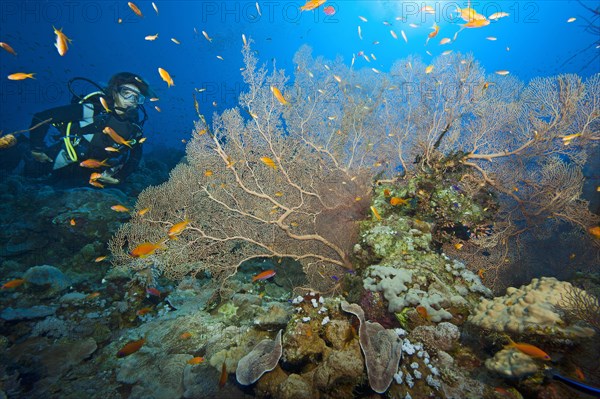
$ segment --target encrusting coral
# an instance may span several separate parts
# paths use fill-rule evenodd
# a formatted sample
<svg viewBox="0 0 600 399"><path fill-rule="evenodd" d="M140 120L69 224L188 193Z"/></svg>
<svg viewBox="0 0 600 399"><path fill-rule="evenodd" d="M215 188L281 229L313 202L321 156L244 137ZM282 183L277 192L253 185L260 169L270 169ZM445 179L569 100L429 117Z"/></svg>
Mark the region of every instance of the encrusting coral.
<svg viewBox="0 0 600 399"><path fill-rule="evenodd" d="M593 336L595 332L593 328L577 324L567 324L563 319L558 308L563 300L563 296L573 290L580 290L567 282L563 282L551 277L534 278L530 284L519 288L509 287L506 291L506 295L489 300L483 299L476 308L473 315L468 319L471 323L485 329L518 334L535 334L543 336L562 338L584 338Z"/></svg>

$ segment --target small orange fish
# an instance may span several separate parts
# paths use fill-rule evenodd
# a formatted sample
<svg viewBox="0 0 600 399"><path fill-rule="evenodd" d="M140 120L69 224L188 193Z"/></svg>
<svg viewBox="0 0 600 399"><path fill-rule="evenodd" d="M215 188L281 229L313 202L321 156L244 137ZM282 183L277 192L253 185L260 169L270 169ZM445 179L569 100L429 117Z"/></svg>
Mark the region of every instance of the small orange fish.
<svg viewBox="0 0 600 399"><path fill-rule="evenodd" d="M388 189L384 189L384 191L383 192L385 197L389 197L391 194L390 190Z"/></svg>
<svg viewBox="0 0 600 399"><path fill-rule="evenodd" d="M459 250L463 248L462 247L465 245L461 242L456 243L454 245L455 249Z"/></svg>
<svg viewBox="0 0 600 399"><path fill-rule="evenodd" d="M157 112L161 112L161 109L157 106L154 107Z"/></svg>
<svg viewBox="0 0 600 399"><path fill-rule="evenodd" d="M192 337L192 334L189 332L185 332L180 335L180 339L188 339Z"/></svg>
<svg viewBox="0 0 600 399"><path fill-rule="evenodd" d="M477 274L480 278L482 281L484 278L484 271L485 273L484 269L479 269L477 272Z"/></svg>
<svg viewBox="0 0 600 399"><path fill-rule="evenodd" d="M4 290L5 289L9 289L16 288L20 286L24 283L26 282L26 280L21 278L17 278L19 279L14 279L7 282L3 285L0 288L0 289Z"/></svg>
<svg viewBox="0 0 600 399"><path fill-rule="evenodd" d="M174 43L179 45L180 43L181 45L180 41L175 38L171 38L170 40Z"/></svg>
<svg viewBox="0 0 600 399"><path fill-rule="evenodd" d="M0 42L0 47L4 49L8 52L16 56L17 54L13 48L8 44L3 42Z"/></svg>
<svg viewBox="0 0 600 399"><path fill-rule="evenodd" d="M273 94L278 101L283 105L289 105L289 102L285 99L280 91L277 87L271 86L270 87L270 88Z"/></svg>
<svg viewBox="0 0 600 399"><path fill-rule="evenodd" d="M110 147L104 147L105 151L110 152L119 152L119 149L118 148Z"/></svg>
<svg viewBox="0 0 600 399"><path fill-rule="evenodd" d="M270 269L262 272L256 275L252 278L252 282L258 281L262 281L270 278L276 275L276 273L274 270Z"/></svg>
<svg viewBox="0 0 600 399"><path fill-rule="evenodd" d="M277 166L275 162L271 158L267 157L261 157L260 159L265 165L274 169L277 169Z"/></svg>
<svg viewBox="0 0 600 399"><path fill-rule="evenodd" d="M129 254L131 256L135 258L144 258L153 254L156 250L161 249L168 249L164 244L166 240L155 243L147 242L140 244L133 249Z"/></svg>
<svg viewBox="0 0 600 399"><path fill-rule="evenodd" d="M147 213L150 209L151 208L145 208L140 210L136 213L140 216L142 216Z"/></svg>
<svg viewBox="0 0 600 399"><path fill-rule="evenodd" d="M140 17L143 17L143 15L139 8L132 2L128 2L128 5L131 10L137 15Z"/></svg>
<svg viewBox="0 0 600 399"><path fill-rule="evenodd" d="M194 365L200 364L205 361L204 360L204 359L205 358L197 356L199 357L195 357L187 361L187 364Z"/></svg>
<svg viewBox="0 0 600 399"><path fill-rule="evenodd" d="M594 238L599 239L600 239L600 226L589 227L588 230L589 234L593 236Z"/></svg>
<svg viewBox="0 0 600 399"><path fill-rule="evenodd" d="M107 257L107 255L103 255L105 256L100 256L95 259L94 261L97 263L102 261L106 259Z"/></svg>
<svg viewBox="0 0 600 399"><path fill-rule="evenodd" d="M382 219L376 208L373 206L370 207L370 208L373 214L376 218L377 220L381 220Z"/></svg>
<svg viewBox="0 0 600 399"><path fill-rule="evenodd" d="M301 8L300 6L301 11L308 11L313 10L319 7L327 1L325 0L308 0Z"/></svg>
<svg viewBox="0 0 600 399"><path fill-rule="evenodd" d="M162 68L159 67L158 70L160 76L168 85L168 87L174 86L174 84L173 80L168 72Z"/></svg>
<svg viewBox="0 0 600 399"><path fill-rule="evenodd" d="M72 43L72 40L67 37L62 31L62 28L57 30L53 25L54 34L55 32L56 36L56 40L55 45L60 56L64 56L68 50L68 43Z"/></svg>
<svg viewBox="0 0 600 399"><path fill-rule="evenodd" d="M140 138L138 142L140 143L140 144L145 142L147 139L147 137L144 137Z"/></svg>
<svg viewBox="0 0 600 399"><path fill-rule="evenodd" d="M390 204L393 206L400 205L404 205L408 204L408 200L397 197L392 197L390 200Z"/></svg>
<svg viewBox="0 0 600 399"><path fill-rule="evenodd" d="M153 41L157 39L158 37L158 33L154 35L149 35L145 36L145 40L149 41Z"/></svg>
<svg viewBox="0 0 600 399"><path fill-rule="evenodd" d="M8 79L11 80L23 80L28 78L35 79L34 77L35 73L24 73L18 72L20 73L14 73L7 76Z"/></svg>
<svg viewBox="0 0 600 399"><path fill-rule="evenodd" d="M177 240L177 236L181 234L186 227L190 222L190 220L189 219L185 219L185 220L174 225L169 229L168 234L169 238L173 240Z"/></svg>
<svg viewBox="0 0 600 399"><path fill-rule="evenodd" d="M213 175L213 171L211 170L207 170L204 172L204 176L209 177Z"/></svg>
<svg viewBox="0 0 600 399"><path fill-rule="evenodd" d="M90 180L94 181L97 180L102 177L102 174L97 172L95 172L90 175Z"/></svg>
<svg viewBox="0 0 600 399"><path fill-rule="evenodd" d="M227 381L228 376L226 368L226 364L225 361L223 361L220 379L219 380L219 387L222 388L224 387Z"/></svg>
<svg viewBox="0 0 600 399"><path fill-rule="evenodd" d="M430 39L436 37L439 32L439 25L438 25L434 22L433 26L432 27L434 30L428 34L428 38Z"/></svg>
<svg viewBox="0 0 600 399"><path fill-rule="evenodd" d="M90 168L94 169L104 167L110 167L110 165L106 163L107 159L101 161L94 159L88 159L84 161L83 161L79 164L81 167Z"/></svg>
<svg viewBox="0 0 600 399"><path fill-rule="evenodd" d="M89 294L84 298L87 300L88 300L96 298L100 296L100 293L98 292L94 292Z"/></svg>
<svg viewBox="0 0 600 399"><path fill-rule="evenodd" d="M129 212L129 209L123 205L117 204L117 205L110 206L112 210L118 212Z"/></svg>
<svg viewBox="0 0 600 399"><path fill-rule="evenodd" d="M415 309L421 317L427 320L430 320L430 317L425 307L421 305L418 305Z"/></svg>
<svg viewBox="0 0 600 399"><path fill-rule="evenodd" d="M575 375L579 380L584 381L585 381L585 376L583 372L580 368L576 366L574 371Z"/></svg>
<svg viewBox="0 0 600 399"><path fill-rule="evenodd" d="M533 358L536 358L548 361L551 360L550 356L545 352L539 348L533 345L525 343L515 343L509 336L509 344L504 347L509 348L514 348L527 355Z"/></svg>
<svg viewBox="0 0 600 399"><path fill-rule="evenodd" d="M104 185L98 182L93 180L89 180L89 184L96 187L100 188L104 188Z"/></svg>
<svg viewBox="0 0 600 399"><path fill-rule="evenodd" d="M138 310L136 313L138 316L143 316L147 314L152 311L152 308L150 307L145 307L143 308Z"/></svg>
<svg viewBox="0 0 600 399"><path fill-rule="evenodd" d="M127 147L132 148L129 141L126 140L118 134L115 130L108 126L107 126L103 129L103 133L109 135L110 138L118 144L126 145Z"/></svg>
<svg viewBox="0 0 600 399"><path fill-rule="evenodd" d="M104 97L100 97L100 102L103 107L107 113L111 111L107 102L105 98Z"/></svg>
<svg viewBox="0 0 600 399"><path fill-rule="evenodd" d="M77 225L76 224L76 223L75 219L71 219L70 221L70 225L73 226Z"/></svg>
<svg viewBox="0 0 600 399"><path fill-rule="evenodd" d="M136 352L141 349L141 347L145 344L146 340L147 339L143 338L135 341L131 341L121 348L117 353L117 358L122 358L130 355Z"/></svg>

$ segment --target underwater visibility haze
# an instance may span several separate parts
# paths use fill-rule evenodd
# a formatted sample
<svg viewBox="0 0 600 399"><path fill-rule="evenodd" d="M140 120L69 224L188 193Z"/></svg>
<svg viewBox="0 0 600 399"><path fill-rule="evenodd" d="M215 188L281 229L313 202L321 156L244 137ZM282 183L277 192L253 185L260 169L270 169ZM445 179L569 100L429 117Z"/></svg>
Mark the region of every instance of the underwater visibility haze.
<svg viewBox="0 0 600 399"><path fill-rule="evenodd" d="M600 396L600 5L589 0L499 1L16 1L0 1L0 396L10 398L520 398L587 398Z"/></svg>

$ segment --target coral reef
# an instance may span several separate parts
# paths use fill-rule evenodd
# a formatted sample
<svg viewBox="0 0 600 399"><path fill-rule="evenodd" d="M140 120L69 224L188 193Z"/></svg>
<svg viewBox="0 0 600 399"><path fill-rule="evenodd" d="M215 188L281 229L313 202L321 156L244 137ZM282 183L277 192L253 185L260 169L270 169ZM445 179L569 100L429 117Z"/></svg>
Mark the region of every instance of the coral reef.
<svg viewBox="0 0 600 399"><path fill-rule="evenodd" d="M489 300L483 299L476 308L474 314L469 318L469 322L484 329L520 334L531 334L561 338L568 338L573 339L590 337L596 334L592 328L577 324L567 324L556 307L563 301L563 296L573 290L581 290L566 282L562 282L550 277L534 278L530 284L519 288L509 287L506 291L506 295Z"/></svg>

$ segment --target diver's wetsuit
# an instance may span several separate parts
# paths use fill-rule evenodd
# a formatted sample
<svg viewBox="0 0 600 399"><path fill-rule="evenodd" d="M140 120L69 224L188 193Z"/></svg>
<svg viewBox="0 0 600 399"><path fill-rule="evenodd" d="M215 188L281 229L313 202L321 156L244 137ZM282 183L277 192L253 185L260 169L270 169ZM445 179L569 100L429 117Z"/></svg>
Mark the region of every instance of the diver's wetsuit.
<svg viewBox="0 0 600 399"><path fill-rule="evenodd" d="M31 127L47 119L52 118L51 122L30 131L30 150L47 154L54 161L50 163L37 163L33 174L37 175L51 173L65 175L88 175L92 172L101 172L106 170L112 176L121 180L128 176L138 165L142 155L142 146L138 143L142 135L137 108L129 111L121 117L113 112L106 113L99 101L70 104L50 109L36 113L33 117ZM68 122L72 122L69 135L71 142L79 141L74 147L77 157L76 161L72 160L65 149L65 144L62 139L66 134ZM106 160L110 167L101 169L89 169L80 167L79 163L88 159ZM115 143L108 135L102 132L106 126L110 126L123 138L131 143L132 148ZM45 143L45 138L51 124L59 130L60 134L56 136L59 140L48 147ZM108 147L118 148L119 152L109 152L104 149Z"/></svg>

